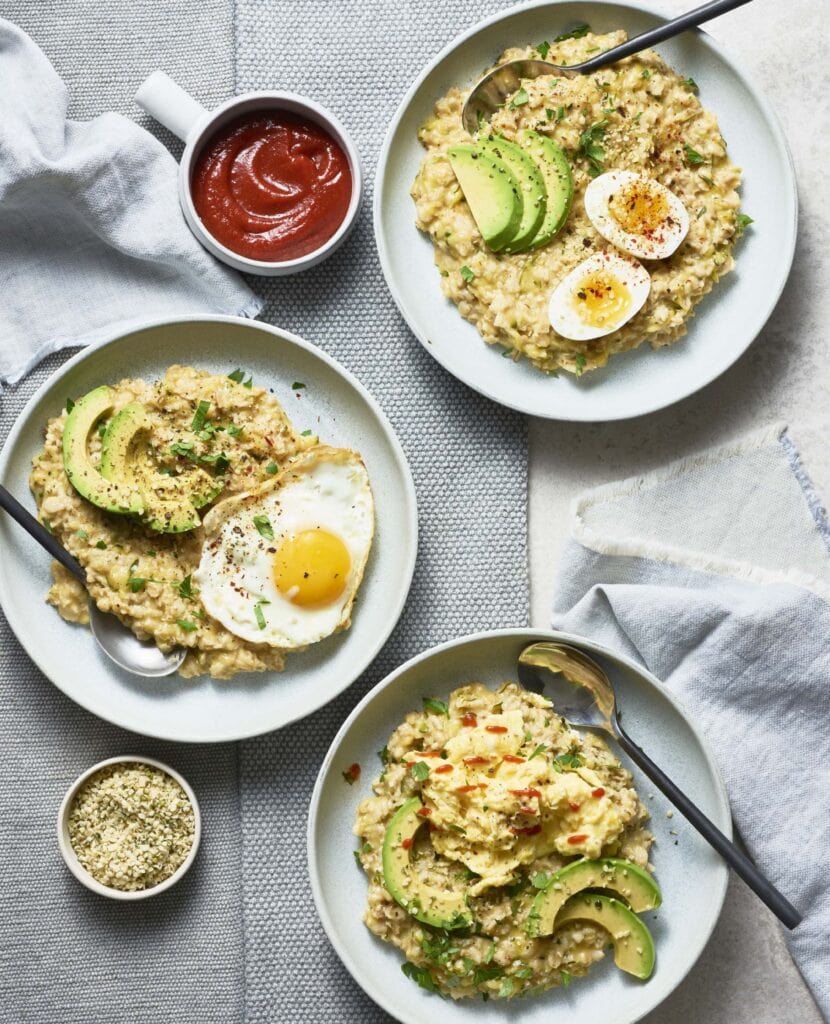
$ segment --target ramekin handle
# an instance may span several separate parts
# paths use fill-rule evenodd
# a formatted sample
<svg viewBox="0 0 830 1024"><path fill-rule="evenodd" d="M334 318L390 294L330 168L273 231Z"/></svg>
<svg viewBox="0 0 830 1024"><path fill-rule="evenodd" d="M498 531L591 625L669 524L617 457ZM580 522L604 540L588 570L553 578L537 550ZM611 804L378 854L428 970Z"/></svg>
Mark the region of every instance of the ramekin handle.
<svg viewBox="0 0 830 1024"><path fill-rule="evenodd" d="M206 109L184 90L164 72L159 70L154 72L141 84L134 97L138 105L182 140L186 141L191 132L201 121L207 113Z"/></svg>

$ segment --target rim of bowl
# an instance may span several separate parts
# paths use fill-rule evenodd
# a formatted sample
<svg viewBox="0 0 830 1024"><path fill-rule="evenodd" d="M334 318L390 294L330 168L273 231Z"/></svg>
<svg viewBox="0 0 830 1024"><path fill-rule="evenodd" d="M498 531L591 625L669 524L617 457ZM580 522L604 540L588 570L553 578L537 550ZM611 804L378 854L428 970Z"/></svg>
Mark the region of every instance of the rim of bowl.
<svg viewBox="0 0 830 1024"><path fill-rule="evenodd" d="M261 90L248 92L229 99L211 111L188 143L180 165L180 194L188 223L192 230L204 239L213 254L238 270L255 273L264 270L288 273L305 269L323 260L343 242L355 224L362 201L364 188L364 178L360 154L348 131L333 113L313 99L290 91ZM274 109L283 109L292 114L291 104L303 109L311 119L331 135L345 152L351 173L352 183L350 202L344 217L335 233L315 250L289 260L259 260L239 254L222 243L207 229L197 212L192 198L191 175L194 160L201 147L219 126L218 122L228 119L236 109L252 102L273 105Z"/></svg>
<svg viewBox="0 0 830 1024"><path fill-rule="evenodd" d="M195 859L201 841L201 812L195 792L183 776L164 762L142 755L119 755L104 760L92 766L79 775L70 786L61 803L57 818L57 834L59 848L64 861L72 874L87 888L100 895L123 901L133 901L151 897L170 888L186 874ZM72 845L68 830L69 811L73 800L80 788L89 778L110 765L133 762L148 765L160 769L176 781L184 791L194 811L194 827L193 842L186 858L173 874L156 885L146 889L126 891L107 886L99 882L82 866Z"/></svg>

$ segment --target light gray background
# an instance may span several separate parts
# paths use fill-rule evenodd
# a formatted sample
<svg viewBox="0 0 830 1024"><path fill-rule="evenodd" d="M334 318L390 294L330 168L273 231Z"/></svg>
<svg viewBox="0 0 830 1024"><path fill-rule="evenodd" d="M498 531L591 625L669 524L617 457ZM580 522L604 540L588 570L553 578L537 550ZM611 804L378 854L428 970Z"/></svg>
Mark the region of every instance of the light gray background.
<svg viewBox="0 0 830 1024"><path fill-rule="evenodd" d="M830 292L827 287L827 246L830 198L826 173L826 142L830 128L826 98L830 81L826 56L828 5L808 0L756 0L751 5L711 22L706 29L735 55L766 94L781 119L795 161L801 208L795 263L785 293L765 331L735 367L702 392L662 412L630 422L593 425L572 425L533 420L530 429L530 543L532 623L548 626L555 568L567 529L567 509L574 494L597 484L643 473L698 450L730 440L757 425L781 419L791 421L807 467L826 502L830 493L830 450L826 431L798 427L820 413L826 418L830 404L829 342ZM672 998L646 1019L648 1024L820 1024L820 1016L783 943L776 921L739 882L732 880L720 924L700 961ZM690 0L661 0L660 7L671 16L696 5ZM764 210L747 210L755 218L762 219Z"/></svg>

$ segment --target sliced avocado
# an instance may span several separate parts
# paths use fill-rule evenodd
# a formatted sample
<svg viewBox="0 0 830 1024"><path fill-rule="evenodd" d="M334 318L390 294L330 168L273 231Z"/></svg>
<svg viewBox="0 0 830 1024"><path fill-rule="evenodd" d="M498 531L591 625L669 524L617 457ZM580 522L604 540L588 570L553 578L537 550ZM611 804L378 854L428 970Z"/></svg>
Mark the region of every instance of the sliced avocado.
<svg viewBox="0 0 830 1024"><path fill-rule="evenodd" d="M453 929L468 927L472 924L472 916L462 895L430 886L419 879L413 869L409 849L416 832L427 820L417 813L423 806L421 799L416 796L405 802L394 815L387 827L383 843L382 860L385 886L396 902L419 921L438 928Z"/></svg>
<svg viewBox="0 0 830 1024"><path fill-rule="evenodd" d="M519 252L528 246L537 233L546 214L547 200L546 184L538 166L525 149L497 135L478 141L477 150L504 163L518 181L523 201L522 217L514 235L504 246L506 252Z"/></svg>
<svg viewBox="0 0 830 1024"><path fill-rule="evenodd" d="M89 452L89 438L96 425L114 408L114 391L105 385L93 390L77 400L67 416L62 441L64 469L71 484L81 495L95 505L108 511L121 514L137 514L143 512L144 504L140 493L134 482L106 478L100 469L92 463Z"/></svg>
<svg viewBox="0 0 830 1024"><path fill-rule="evenodd" d="M522 219L523 201L518 181L503 161L482 153L475 147L468 145L450 147L447 153L448 158L478 228L486 244L494 251L501 249L513 238Z"/></svg>
<svg viewBox="0 0 830 1024"><path fill-rule="evenodd" d="M146 409L140 402L131 402L110 420L102 439L100 471L107 480L126 483L133 480L134 447L138 433L147 427Z"/></svg>
<svg viewBox="0 0 830 1024"><path fill-rule="evenodd" d="M596 860L585 859L572 862L553 875L545 887L534 898L527 920L527 933L532 936L543 936L552 934L558 911L571 896L585 889L609 889L620 895L634 912L642 912L657 908L661 903L660 890L648 872L628 861L612 858L605 858Z"/></svg>
<svg viewBox="0 0 830 1024"><path fill-rule="evenodd" d="M545 214L535 235L528 240L527 248L534 249L547 244L563 226L569 214L574 194L573 181L569 162L563 150L549 137L529 129L523 129L518 138L523 149L537 166L545 182L547 200Z"/></svg>
<svg viewBox="0 0 830 1024"><path fill-rule="evenodd" d="M602 895L585 893L571 897L557 914L556 928L573 921L587 921L597 924L609 932L613 941L615 963L622 970L642 980L649 978L654 968L655 954L653 940L648 929L632 910L617 900Z"/></svg>

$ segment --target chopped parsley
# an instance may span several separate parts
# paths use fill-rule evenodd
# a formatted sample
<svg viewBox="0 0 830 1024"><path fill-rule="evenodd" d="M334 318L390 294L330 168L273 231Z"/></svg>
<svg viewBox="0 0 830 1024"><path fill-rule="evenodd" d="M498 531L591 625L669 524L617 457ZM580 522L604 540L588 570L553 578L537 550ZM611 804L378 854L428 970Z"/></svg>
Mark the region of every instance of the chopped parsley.
<svg viewBox="0 0 830 1024"><path fill-rule="evenodd" d="M178 583L177 589L180 596L186 599L192 599L194 596L192 586L192 577L189 573L185 578Z"/></svg>
<svg viewBox="0 0 830 1024"><path fill-rule="evenodd" d="M187 458L194 458L194 442L177 442L170 446L170 452L175 455Z"/></svg>
<svg viewBox="0 0 830 1024"><path fill-rule="evenodd" d="M531 760L540 755L547 749L547 744L541 743L537 745L527 760Z"/></svg>
<svg viewBox="0 0 830 1024"><path fill-rule="evenodd" d="M261 536L268 540L274 540L274 531L268 516L264 515L255 515L253 518L254 525Z"/></svg>
<svg viewBox="0 0 830 1024"><path fill-rule="evenodd" d="M651 70L645 67L641 73L641 77L646 80L650 80L652 76Z"/></svg>
<svg viewBox="0 0 830 1024"><path fill-rule="evenodd" d="M475 273L467 266L465 265L460 268L460 274L462 278L466 283L470 283L476 277Z"/></svg>
<svg viewBox="0 0 830 1024"><path fill-rule="evenodd" d="M411 766L410 771L414 779L418 781L424 781L429 775L429 768L425 761L419 761Z"/></svg>
<svg viewBox="0 0 830 1024"><path fill-rule="evenodd" d="M521 87L514 95L509 104L509 109L515 109L529 102L529 96L525 88Z"/></svg>
<svg viewBox="0 0 830 1024"><path fill-rule="evenodd" d="M66 412L70 414L72 410L75 406L75 403L73 399L68 397L65 404Z"/></svg>
<svg viewBox="0 0 830 1024"><path fill-rule="evenodd" d="M419 966L409 961L405 961L401 966L402 972L410 979L414 981L422 988L428 991L439 993L439 988L429 969L428 968Z"/></svg>
<svg viewBox="0 0 830 1024"><path fill-rule="evenodd" d="M498 993L499 997L507 998L514 994L515 982L512 977L508 976L503 979Z"/></svg>
<svg viewBox="0 0 830 1024"><path fill-rule="evenodd" d="M266 467L266 472L270 475L275 475L278 471L278 467L276 463L272 461Z"/></svg>
<svg viewBox="0 0 830 1024"><path fill-rule="evenodd" d="M80 529L76 532L76 536L80 539L88 539L88 535L86 531L82 529Z"/></svg>
<svg viewBox="0 0 830 1024"><path fill-rule="evenodd" d="M197 630L198 626L194 623L188 620L184 619L177 619L176 622L179 627L186 632L191 632Z"/></svg>
<svg viewBox="0 0 830 1024"><path fill-rule="evenodd" d="M206 417L211 403L205 399L199 402L191 424L191 428L194 433L199 433L205 426Z"/></svg>
<svg viewBox="0 0 830 1024"><path fill-rule="evenodd" d="M564 987L567 987L570 983L573 977L573 975L567 971L561 969L560 974L561 982Z"/></svg>
<svg viewBox="0 0 830 1024"><path fill-rule="evenodd" d="M266 621L261 607L271 603L265 599L259 599L254 606L254 612L256 621L259 629L262 630L266 628Z"/></svg>
<svg viewBox="0 0 830 1024"><path fill-rule="evenodd" d="M581 376L586 366L587 362L586 357L582 353L578 353L575 357L575 371L577 376Z"/></svg>
<svg viewBox="0 0 830 1024"><path fill-rule="evenodd" d="M737 237L741 237L747 227L755 222L753 218L748 215L741 212L738 212L736 216L737 231L736 233Z"/></svg>
<svg viewBox="0 0 830 1024"><path fill-rule="evenodd" d="M311 436L312 432L310 428L301 432L301 436Z"/></svg>
<svg viewBox="0 0 830 1024"><path fill-rule="evenodd" d="M590 31L590 27L586 22L578 25L570 31L555 37L554 42L556 43L571 39L578 39L583 37Z"/></svg>
<svg viewBox="0 0 830 1024"><path fill-rule="evenodd" d="M550 42L544 41L536 48L542 60L546 60L550 49Z"/></svg>
<svg viewBox="0 0 830 1024"><path fill-rule="evenodd" d="M390 757L387 745L381 750L377 752L377 755L384 766L389 763Z"/></svg>
<svg viewBox="0 0 830 1024"><path fill-rule="evenodd" d="M228 379L236 383L242 383L245 377L245 372L240 368L238 368L228 375Z"/></svg>
<svg viewBox="0 0 830 1024"><path fill-rule="evenodd" d="M480 964L475 967L473 975L473 984L477 986L484 982L503 978L505 975L505 969L499 965L495 964Z"/></svg>
<svg viewBox="0 0 830 1024"><path fill-rule="evenodd" d="M601 143L604 138L608 122L606 118L593 123L579 138L579 147L581 152L587 159L589 163L588 173L591 177L595 177L602 173L604 168L605 151Z"/></svg>
<svg viewBox="0 0 830 1024"><path fill-rule="evenodd" d="M226 429L229 436L236 438L243 433L244 428L233 425L229 425Z"/></svg>
<svg viewBox="0 0 830 1024"><path fill-rule="evenodd" d="M425 711L442 715L449 717L449 711L447 703L432 697L422 697L423 706Z"/></svg>
<svg viewBox="0 0 830 1024"><path fill-rule="evenodd" d="M296 391L301 390L306 388L306 384L302 382L295 381L292 385L292 390Z"/></svg>
<svg viewBox="0 0 830 1024"><path fill-rule="evenodd" d="M693 78L689 77L681 82L681 84L689 89L693 94L698 95L699 93L699 87Z"/></svg>
<svg viewBox="0 0 830 1024"><path fill-rule="evenodd" d="M243 383L243 387L250 390L253 385L253 380L252 376L248 376L250 377Z"/></svg>
<svg viewBox="0 0 830 1024"><path fill-rule="evenodd" d="M107 546L106 542L102 540L96 541L95 547L100 550L106 550Z"/></svg>
<svg viewBox="0 0 830 1024"><path fill-rule="evenodd" d="M146 578L130 575L128 578L128 585L131 592L136 593L142 590L146 583Z"/></svg>
<svg viewBox="0 0 830 1024"><path fill-rule="evenodd" d="M576 769L582 766L582 761L578 754L570 753L558 755L553 761L552 764L555 770L561 773L565 768Z"/></svg>
<svg viewBox="0 0 830 1024"><path fill-rule="evenodd" d="M684 143L683 148L687 165L692 166L696 166L705 163L705 158L688 144Z"/></svg>

